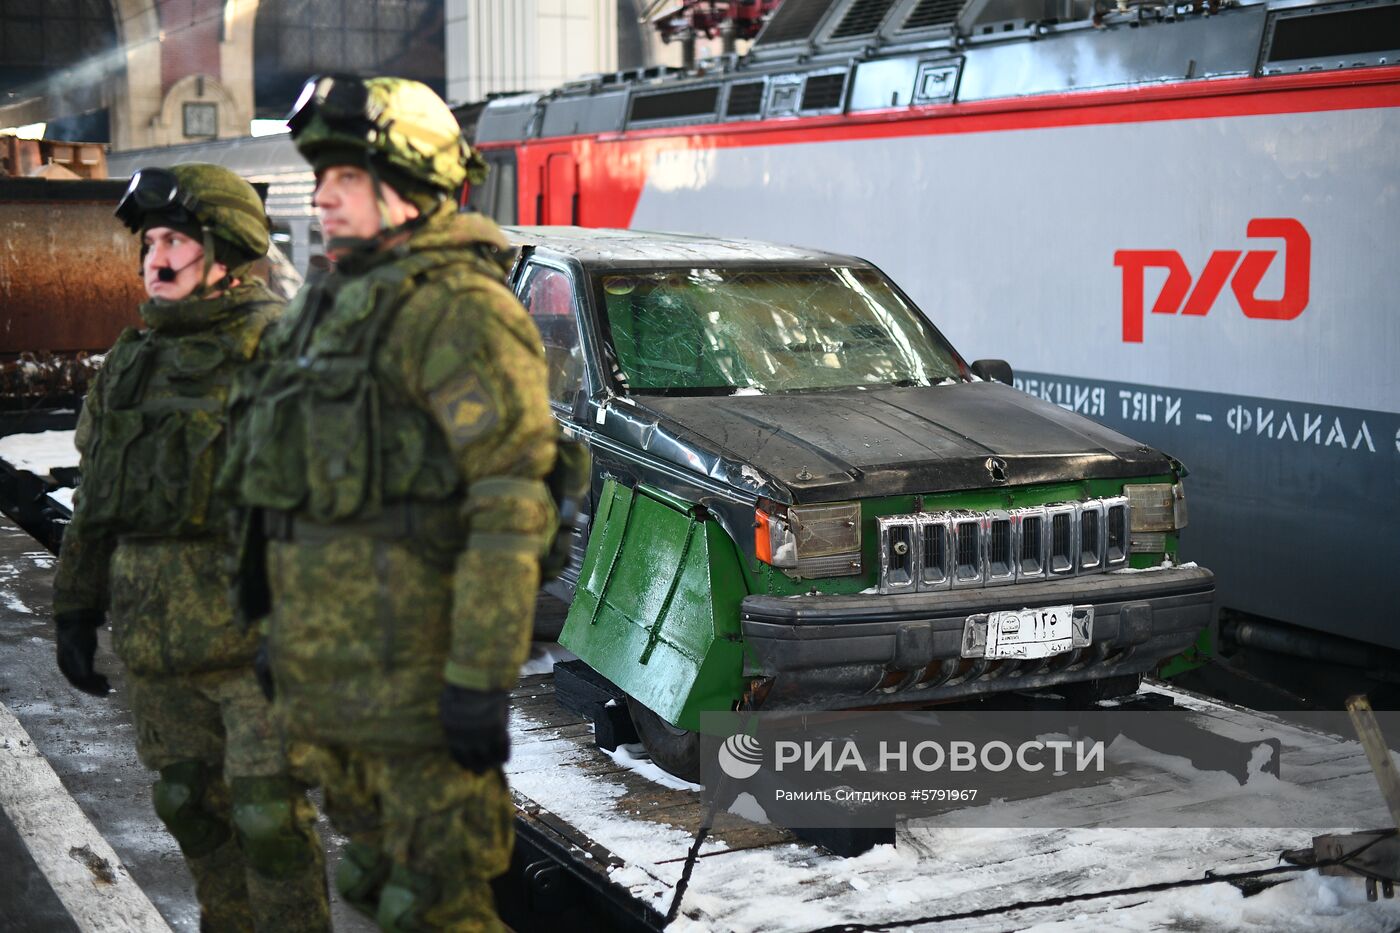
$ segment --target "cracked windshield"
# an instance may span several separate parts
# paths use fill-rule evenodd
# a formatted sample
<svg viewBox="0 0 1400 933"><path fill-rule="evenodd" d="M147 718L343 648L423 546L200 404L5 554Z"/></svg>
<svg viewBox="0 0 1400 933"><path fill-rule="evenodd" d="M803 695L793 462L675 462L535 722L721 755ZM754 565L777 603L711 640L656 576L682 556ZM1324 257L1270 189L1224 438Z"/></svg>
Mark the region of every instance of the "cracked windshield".
<svg viewBox="0 0 1400 933"><path fill-rule="evenodd" d="M906 303L875 270L846 267L777 269L691 268L603 273L601 282L607 321L620 378L631 391L646 394L752 394L877 385L925 386L960 377L956 352L923 323L918 311Z"/></svg>

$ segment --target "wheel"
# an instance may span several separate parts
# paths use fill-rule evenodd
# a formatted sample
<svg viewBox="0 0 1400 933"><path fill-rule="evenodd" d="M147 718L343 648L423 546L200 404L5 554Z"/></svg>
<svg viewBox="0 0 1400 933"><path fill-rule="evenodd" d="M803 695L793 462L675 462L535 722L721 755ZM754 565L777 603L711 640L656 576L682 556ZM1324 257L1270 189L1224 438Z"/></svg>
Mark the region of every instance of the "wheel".
<svg viewBox="0 0 1400 933"><path fill-rule="evenodd" d="M1133 695L1139 690L1143 674L1131 674L1057 685L1051 689L1063 695L1070 708L1090 708L1100 701Z"/></svg>
<svg viewBox="0 0 1400 933"><path fill-rule="evenodd" d="M700 737L698 733L673 726L629 695L627 702L630 715L642 744L654 763L669 773L693 783L700 783Z"/></svg>

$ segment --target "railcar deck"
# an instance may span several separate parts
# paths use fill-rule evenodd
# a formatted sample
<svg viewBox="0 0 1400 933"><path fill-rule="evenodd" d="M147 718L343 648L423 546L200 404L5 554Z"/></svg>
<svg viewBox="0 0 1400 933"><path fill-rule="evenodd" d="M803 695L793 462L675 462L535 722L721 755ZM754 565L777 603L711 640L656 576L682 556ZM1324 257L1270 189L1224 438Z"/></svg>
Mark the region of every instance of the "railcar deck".
<svg viewBox="0 0 1400 933"><path fill-rule="evenodd" d="M1313 835L1335 829L1134 829L1096 823L1095 810L1135 795L1132 782L1108 781L1092 789L1079 826L1069 829L951 828L929 819L897 825L894 842L853 857L840 857L785 830L721 812L696 861L674 930L1055 929L1102 927L1110 929L1392 930L1400 923L1400 901L1366 902L1360 881L1291 870L1279 861L1283 850L1309 846ZM522 927L541 922L551 909L568 911L571 924L601 916L596 929L660 929L706 809L699 792L653 767L637 745L606 752L595 746L592 723L558 705L551 673L524 675L513 693L513 756L506 769L515 795L520 846L515 873L516 894L539 910L516 919ZM1289 725L1273 717L1150 681L1137 700L1189 709L1204 732L1223 737L1250 736L1264 727L1283 740L1284 761L1293 781L1354 807L1358 826L1383 826L1389 821L1360 743ZM563 612L562 604L545 597L540 612ZM529 875L558 900L530 891ZM1046 806L1071 805L1049 794Z"/></svg>

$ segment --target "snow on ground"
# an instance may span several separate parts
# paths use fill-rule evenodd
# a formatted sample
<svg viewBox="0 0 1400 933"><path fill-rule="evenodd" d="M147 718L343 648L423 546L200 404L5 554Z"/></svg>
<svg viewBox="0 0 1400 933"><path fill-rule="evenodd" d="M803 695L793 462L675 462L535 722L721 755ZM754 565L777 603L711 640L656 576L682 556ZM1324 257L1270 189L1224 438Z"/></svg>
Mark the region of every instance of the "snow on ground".
<svg viewBox="0 0 1400 933"><path fill-rule="evenodd" d="M536 642L532 644L530 656L521 667L520 677L543 674L552 674L554 664L578 659L576 655L556 643Z"/></svg>
<svg viewBox="0 0 1400 933"><path fill-rule="evenodd" d="M1313 832L1305 830L1104 829L1044 830L1028 833L1011 830L951 830L926 826L912 829L899 843L928 853L928 868L942 879L940 897L947 905L923 915L945 914L999 904L1013 904L1073 894L1107 891L1169 881L1202 878L1207 871L1230 873L1277 867L1281 850L1309 845ZM1276 875L1282 883L1249 898L1229 883L1087 900L1057 907L1033 909L969 924L969 929L1019 929L1063 933L1102 926L1115 931L1196 930L1323 931L1391 930L1400 922L1400 902L1366 904L1362 882L1321 876L1312 871Z"/></svg>
<svg viewBox="0 0 1400 933"><path fill-rule="evenodd" d="M648 780L668 788L698 792L704 790L703 786L687 781L669 773L652 762L641 744L619 744L615 750L611 751L600 749L618 764Z"/></svg>
<svg viewBox="0 0 1400 933"><path fill-rule="evenodd" d="M1152 933L1163 930L1256 930L1271 933L1316 933L1323 930L1350 933L1390 933L1400 924L1400 913L1391 902L1367 903L1361 881L1306 872L1249 897L1228 884L1163 892L1147 903L1120 906L1111 916L1111 930L1126 933ZM1085 913L1077 913L1067 918L1037 923L1023 928L1023 933L1080 933L1102 921Z"/></svg>
<svg viewBox="0 0 1400 933"><path fill-rule="evenodd" d="M71 513L73 510L73 501L75 489L68 487L63 487L53 491L48 494L48 498L67 509Z"/></svg>
<svg viewBox="0 0 1400 933"><path fill-rule="evenodd" d="M53 468L74 467L79 466L79 455L74 443L74 430L13 434L0 438L0 460L4 460L17 469L29 471L41 476L47 475Z"/></svg>
<svg viewBox="0 0 1400 933"><path fill-rule="evenodd" d="M11 587L28 569L27 565L19 564L12 560L2 560L0 564L0 605L13 612L29 615L33 615L33 610L27 605ZM39 566L51 566L52 558L45 552L39 552L48 563ZM24 557L32 557L29 553Z"/></svg>
<svg viewBox="0 0 1400 933"><path fill-rule="evenodd" d="M8 610L24 614L33 614L33 610L26 605L18 596L8 590L0 589L0 603Z"/></svg>
<svg viewBox="0 0 1400 933"><path fill-rule="evenodd" d="M583 765L600 753L595 748L578 746L569 742L551 741L558 732L516 712L512 723L513 741L511 758L505 770L513 790L566 817L572 826L609 851L624 853L628 866L614 873L614 880L627 886L635 895L666 910L671 892L680 875L682 863L656 864L686 853L693 839L686 831L618 811L614 803L629 792L623 784L589 773ZM710 839L701 852L719 851L722 845Z"/></svg>
<svg viewBox="0 0 1400 933"><path fill-rule="evenodd" d="M673 933L708 931L802 931L845 924L913 923L900 929L987 932L1012 929L1051 933L1078 931L1237 930L1282 933L1400 930L1400 899L1368 903L1360 880L1322 877L1315 871L1282 873L1267 879L1280 882L1251 896L1225 881L1160 891L1123 890L1278 867L1283 850L1309 846L1314 834L1386 823L1384 808L1356 744L1265 718L1265 724L1284 741L1284 770L1300 782L1294 789L1277 787L1278 778L1255 771L1243 789L1233 777L1198 771L1189 763L1121 739L1110 747L1110 756L1159 770L1172 779L1205 780L1211 800L1173 798L1170 786L1153 805L1188 812L1201 807L1226 807L1251 792L1282 794L1292 826L1311 814L1338 815L1307 795L1341 806L1347 824L1285 829L1230 828L1148 829L1113 824L1112 816L1083 805L1083 818L1097 825L1050 829L1016 824L1016 807L1082 805L1085 788L1028 801L1005 801L1005 828L958 827L957 812L901 824L895 845L879 846L855 858L840 858L799 842L730 851L712 838L704 846ZM562 817L626 863L609 876L661 911L668 906L692 838L684 830L616 809L626 788L598 771L598 751L554 738L558 730L518 716L515 752L507 769L513 789ZM1207 727L1218 733L1261 728L1257 716L1182 694L1180 700L1214 714ZM624 747L612 760L646 775L635 748ZM762 806L750 797L730 811L762 817ZM1070 894L1084 899L1064 904L1036 904Z"/></svg>
<svg viewBox="0 0 1400 933"><path fill-rule="evenodd" d="M1324 878L1314 871L1281 874L1282 883L1250 898L1227 882L1188 888L1090 898L1066 904L1008 910L1017 905L1074 894L1094 894L1147 884L1203 878L1206 872L1228 873L1275 867L1281 850L1308 844L1311 833L1297 831L1088 829L1027 831L904 827L895 846L880 846L854 859L840 859L802 845L730 853L698 861L684 904L696 915L669 930L799 931L841 924L876 924L930 918L908 930L1004 931L1010 929L1060 933L1088 931L1239 930L1267 933L1309 933L1395 930L1400 924L1400 900L1367 904L1360 880ZM762 879L763 897L744 897L757 877ZM933 919L980 910L989 914L939 922Z"/></svg>

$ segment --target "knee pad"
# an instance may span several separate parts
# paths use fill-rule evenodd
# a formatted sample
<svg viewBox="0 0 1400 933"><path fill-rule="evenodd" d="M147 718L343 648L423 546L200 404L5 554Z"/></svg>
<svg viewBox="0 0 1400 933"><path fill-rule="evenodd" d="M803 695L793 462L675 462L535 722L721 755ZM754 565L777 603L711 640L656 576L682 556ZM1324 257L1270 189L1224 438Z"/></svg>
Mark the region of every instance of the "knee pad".
<svg viewBox="0 0 1400 933"><path fill-rule="evenodd" d="M314 861L311 840L298 824L297 803L298 790L295 784L284 776L254 778L236 778L230 781L232 798L232 823L248 865L265 877L275 880L291 878Z"/></svg>
<svg viewBox="0 0 1400 933"><path fill-rule="evenodd" d="M230 837L230 829L226 822L208 806L210 770L203 762L191 760L175 763L159 770L160 777L153 787L153 802L156 813L187 857L198 858L213 852Z"/></svg>
<svg viewBox="0 0 1400 933"><path fill-rule="evenodd" d="M376 919L381 929L390 933L411 933L428 929L423 919L427 911L440 899L441 889L436 880L412 871L403 865L395 864L381 891Z"/></svg>
<svg viewBox="0 0 1400 933"><path fill-rule="evenodd" d="M343 899L353 907L371 917L375 917L381 889L389 875L391 866L390 860L375 848L361 843L350 843L343 849L341 859L335 871L335 885Z"/></svg>

